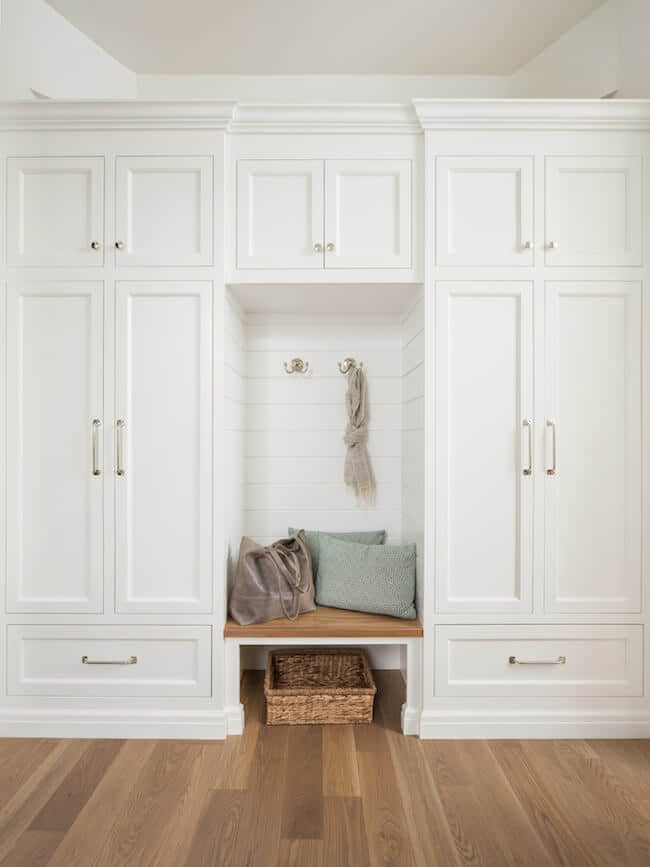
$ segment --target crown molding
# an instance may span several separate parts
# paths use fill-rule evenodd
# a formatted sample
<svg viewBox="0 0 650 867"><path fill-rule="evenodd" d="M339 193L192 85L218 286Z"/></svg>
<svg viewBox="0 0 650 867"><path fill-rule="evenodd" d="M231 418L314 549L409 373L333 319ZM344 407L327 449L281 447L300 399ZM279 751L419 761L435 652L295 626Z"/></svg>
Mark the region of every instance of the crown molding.
<svg viewBox="0 0 650 867"><path fill-rule="evenodd" d="M200 129L227 130L237 102L221 100L195 100L173 101L162 100L98 101L59 101L39 100L0 103L0 129L11 130L30 130L167 129L172 128L193 130Z"/></svg>
<svg viewBox="0 0 650 867"><path fill-rule="evenodd" d="M234 133L349 133L391 134L398 133L420 133L421 129L412 106L407 104L248 104L236 104L229 130Z"/></svg>
<svg viewBox="0 0 650 867"><path fill-rule="evenodd" d="M650 100L540 100L504 99L464 100L414 99L413 103L414 111L423 130L500 129L596 130L603 129L650 130Z"/></svg>

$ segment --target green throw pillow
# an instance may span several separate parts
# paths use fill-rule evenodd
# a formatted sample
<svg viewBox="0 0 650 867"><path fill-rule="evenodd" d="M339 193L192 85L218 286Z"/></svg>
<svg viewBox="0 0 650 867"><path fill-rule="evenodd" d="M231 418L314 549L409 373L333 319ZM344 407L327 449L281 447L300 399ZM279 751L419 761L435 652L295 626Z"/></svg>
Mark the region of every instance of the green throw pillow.
<svg viewBox="0 0 650 867"><path fill-rule="evenodd" d="M305 538L311 553L314 581L317 577L319 566L320 540L323 536L327 536L352 542L364 543L370 545L383 545L386 537L386 530L378 530L376 531L337 533L331 533L319 531L305 531ZM291 537L296 534L300 528L296 528L288 527L288 533Z"/></svg>
<svg viewBox="0 0 650 867"><path fill-rule="evenodd" d="M320 541L320 559L316 585L316 602L321 605L410 619L417 617L414 602L415 590L416 550L414 544L401 546L382 546L354 543L323 535Z"/></svg>

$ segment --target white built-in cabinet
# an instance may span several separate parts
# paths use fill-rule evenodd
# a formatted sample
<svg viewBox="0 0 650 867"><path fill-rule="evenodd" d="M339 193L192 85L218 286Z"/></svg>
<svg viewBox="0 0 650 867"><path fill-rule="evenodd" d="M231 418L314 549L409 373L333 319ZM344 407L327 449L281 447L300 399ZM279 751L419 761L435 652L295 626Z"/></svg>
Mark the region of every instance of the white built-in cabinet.
<svg viewBox="0 0 650 867"><path fill-rule="evenodd" d="M412 263L412 167L409 159L275 159L242 159L237 161L236 194L237 224L236 251L237 267L244 269L409 269Z"/></svg>

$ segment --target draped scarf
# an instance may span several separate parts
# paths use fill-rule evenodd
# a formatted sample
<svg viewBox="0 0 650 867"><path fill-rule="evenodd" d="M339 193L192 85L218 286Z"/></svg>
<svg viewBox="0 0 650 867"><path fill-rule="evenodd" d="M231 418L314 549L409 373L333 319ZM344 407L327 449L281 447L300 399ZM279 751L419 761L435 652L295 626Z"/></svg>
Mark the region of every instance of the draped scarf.
<svg viewBox="0 0 650 867"><path fill-rule="evenodd" d="M347 447L344 470L344 483L354 489L359 504L373 505L375 501L376 483L367 449L369 415L367 382L364 370L359 366L355 366L348 372L348 386L345 399L348 421L343 439Z"/></svg>

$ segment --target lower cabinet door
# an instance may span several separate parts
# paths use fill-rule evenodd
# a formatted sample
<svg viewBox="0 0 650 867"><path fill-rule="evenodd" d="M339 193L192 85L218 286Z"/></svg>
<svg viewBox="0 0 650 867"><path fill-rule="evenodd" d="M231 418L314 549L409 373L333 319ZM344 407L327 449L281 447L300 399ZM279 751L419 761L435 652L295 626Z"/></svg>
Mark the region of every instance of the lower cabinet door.
<svg viewBox="0 0 650 867"><path fill-rule="evenodd" d="M95 696L145 696L168 697L207 696L211 695L211 626L85 626L47 625L9 625L7 629L7 682L9 695Z"/></svg>
<svg viewBox="0 0 650 867"><path fill-rule="evenodd" d="M539 625L509 626L440 626L436 628L436 694L452 696L537 696L598 697L641 696L643 691L643 627L638 625Z"/></svg>

